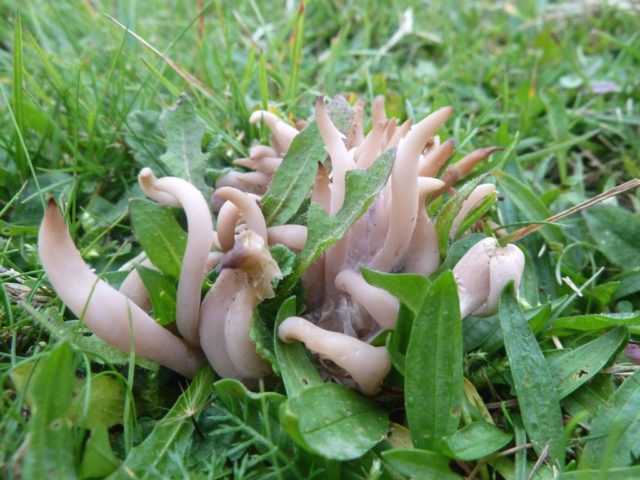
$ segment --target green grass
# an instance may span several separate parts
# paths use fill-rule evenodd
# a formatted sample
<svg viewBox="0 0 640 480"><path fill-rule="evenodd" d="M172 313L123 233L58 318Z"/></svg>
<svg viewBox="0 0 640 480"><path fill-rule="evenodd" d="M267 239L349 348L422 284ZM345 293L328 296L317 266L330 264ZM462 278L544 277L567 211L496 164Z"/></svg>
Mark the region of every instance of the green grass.
<svg viewBox="0 0 640 480"><path fill-rule="evenodd" d="M562 211L619 184L640 176L640 11L582 2L381 2L311 1L302 10L292 1L275 6L261 1L205 2L200 32L196 2L45 0L1 0L0 5L0 429L0 472L10 479L44 461L66 475L101 476L129 454L137 475L155 479L168 468L173 476L213 478L402 478L402 467L411 463L403 453L385 456L380 445L359 460L340 462L303 451L279 425L278 410L284 392L253 394L227 384L192 387L175 403L183 388L167 370L127 369L127 358L77 334L73 319L48 289L37 254L36 237L46 198L51 195L64 206L67 222L85 260L117 283L119 267L139 253L128 217L128 198L141 196L135 180L141 166L156 165L164 149L164 137L157 116L186 91L206 125L205 146L209 168L222 169L268 133L248 123L250 112L268 105L291 117L308 118L316 96L340 93L370 101L378 94L386 95L389 116L419 119L438 106L453 105L456 112L439 134L456 139L458 156L483 146L496 145L508 152L480 169L497 169L498 190L506 197L490 215L511 229ZM629 314L626 324L632 339L640 340L640 239L640 191L632 190L561 222L563 228L543 230L520 241L530 260L521 297L532 308L550 303L550 312L530 319L541 353L554 359L558 342L569 349L595 340L602 330L567 328L574 316ZM566 468L635 465L639 453L633 443L638 417L626 417L631 426L606 421L626 404L613 394L636 367L613 351L611 361L587 383L561 401L566 426ZM492 324L463 332L474 348L465 352L464 370L501 428L515 435L503 450L528 443L511 388L511 373L501 338L490 338L489 329L503 322L495 317ZM49 444L34 453L25 442L55 409L33 408L57 392L58 384L36 371L33 382L41 391L28 388L33 362L54 358L61 366L72 406L63 449ZM524 447L526 451L456 463L456 473L479 478L527 478L540 452ZM588 443L593 418L594 430L612 441ZM627 449L636 456L621 463L615 449ZM99 416L100 407L118 417L109 423ZM121 28L131 27L156 53ZM640 411L640 401L630 392L628 404ZM65 345L71 345L73 360L66 363ZM550 476L550 468L543 463L539 474ZM167 457L152 464L158 449ZM570 284L585 288L578 295Z"/></svg>

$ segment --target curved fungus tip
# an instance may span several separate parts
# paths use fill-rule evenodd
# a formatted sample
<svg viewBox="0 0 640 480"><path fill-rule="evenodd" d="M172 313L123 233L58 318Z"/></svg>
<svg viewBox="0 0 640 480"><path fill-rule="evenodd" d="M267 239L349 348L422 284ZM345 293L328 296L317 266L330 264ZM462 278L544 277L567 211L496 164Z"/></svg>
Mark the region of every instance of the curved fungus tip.
<svg viewBox="0 0 640 480"><path fill-rule="evenodd" d="M99 278L82 259L70 236L65 223L56 206L54 201L50 200L40 227L38 238L38 248L42 264L52 286L64 303L79 318L101 339L123 352L127 353L131 350L132 336L135 353L143 357L164 365L188 377L192 377L204 359L199 349L193 347L158 324L132 301Z"/></svg>

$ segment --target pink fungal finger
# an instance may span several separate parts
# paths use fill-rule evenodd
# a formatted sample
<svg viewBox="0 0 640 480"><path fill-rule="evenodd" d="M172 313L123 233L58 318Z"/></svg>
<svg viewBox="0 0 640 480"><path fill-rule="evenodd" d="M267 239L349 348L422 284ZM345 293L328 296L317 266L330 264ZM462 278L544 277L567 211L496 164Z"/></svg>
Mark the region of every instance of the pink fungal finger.
<svg viewBox="0 0 640 480"><path fill-rule="evenodd" d="M497 241L491 236L480 241L471 247L452 269L457 283L457 288L460 302L461 318L465 318L471 314L485 303L490 290L489 277L489 270L491 259L494 255L497 248Z"/></svg>
<svg viewBox="0 0 640 480"><path fill-rule="evenodd" d="M179 206L183 208L187 219L188 234L186 250L183 259L177 293L177 308L176 325L180 333L186 340L194 345L199 345L198 330L198 324L200 301L200 292L203 280L206 273L206 264L209 253L214 240L211 216L207 203L198 189L186 180L175 177L165 177L157 179L150 168L143 168L139 175L139 182L144 192L154 200L161 202L169 195L178 201Z"/></svg>
<svg viewBox="0 0 640 480"><path fill-rule="evenodd" d="M373 286L366 282L360 274L352 270L343 270L335 277L335 284L338 289L349 294L351 298L363 307L381 328L389 330L394 329L396 325L399 308L399 302L397 298L380 288Z"/></svg>
<svg viewBox="0 0 640 480"><path fill-rule="evenodd" d="M84 262L72 241L62 217L52 199L47 208L39 231L38 246L40 257L45 271L54 289L68 308L90 328L98 337L123 352L129 352L133 344L136 354L166 366L188 377L192 377L204 360L200 350L190 345L158 324L131 300L98 278Z"/></svg>
<svg viewBox="0 0 640 480"><path fill-rule="evenodd" d="M450 187L463 178L467 176L476 165L487 158L493 153L502 149L499 147L488 147L476 150L470 153L454 164L446 169L442 177L443 181Z"/></svg>
<svg viewBox="0 0 640 480"><path fill-rule="evenodd" d="M372 130L367 135L361 144L356 149L354 156L358 168L364 169L369 167L374 162L381 152L384 145L384 130L386 126L385 122L374 123Z"/></svg>
<svg viewBox="0 0 640 480"><path fill-rule="evenodd" d="M409 245L404 263L405 267L405 271L428 276L436 270L440 262L440 255L437 234L434 223L428 216L424 205L426 198L429 194L442 188L444 182L438 179L425 177L419 177L417 182L419 195L418 206L418 217L416 222L416 226Z"/></svg>
<svg viewBox="0 0 640 480"><path fill-rule="evenodd" d="M509 244L504 247L497 248L490 262L489 271L489 283L490 287L485 304L472 314L479 316L485 316L492 315L497 312L500 294L509 281L514 281L516 294L518 292L525 265L525 257L521 250L514 244Z"/></svg>
<svg viewBox="0 0 640 480"><path fill-rule="evenodd" d="M220 247L223 251L227 251L233 248L235 241L235 231L237 224L241 217L240 209L233 203L229 201L225 201L219 211L217 219L217 236Z"/></svg>
<svg viewBox="0 0 640 480"><path fill-rule="evenodd" d="M269 245L271 245L280 243L285 245L293 250L300 251L303 249L307 239L307 226L290 224L288 225L281 225L267 228Z"/></svg>
<svg viewBox="0 0 640 480"><path fill-rule="evenodd" d="M491 184L483 184L476 186L467 199L463 202L460 210L453 221L450 232L450 238L456 238L459 227L470 212L480 204L483 200L496 191L495 185Z"/></svg>
<svg viewBox="0 0 640 480"><path fill-rule="evenodd" d="M363 130L364 126L364 111L365 103L363 100L359 100L354 107L354 118L350 128L347 134L346 145L348 149L353 149L360 145L364 139L364 134Z"/></svg>
<svg viewBox="0 0 640 480"><path fill-rule="evenodd" d="M330 215L335 215L341 208L344 200L345 188L345 176L347 171L355 168L355 165L348 155L346 147L343 139L343 135L333 124L330 119L323 102L322 98L318 98L315 105L316 121L319 130L330 158L332 167L331 174L332 182L330 188L331 192L330 211Z"/></svg>
<svg viewBox="0 0 640 480"><path fill-rule="evenodd" d="M271 130L273 142L273 146L279 155L287 152L295 136L299 133L297 129L288 124L271 112L259 110L252 113L250 117L250 122L254 124L262 121L266 123Z"/></svg>
<svg viewBox="0 0 640 480"><path fill-rule="evenodd" d="M234 171L222 175L216 179L215 185L216 189L228 186L236 188L248 193L261 195L265 193L271 180L271 175L259 171L247 172L240 172ZM214 196L214 205L217 203Z"/></svg>
<svg viewBox="0 0 640 480"><path fill-rule="evenodd" d="M413 127L399 145L391 177L391 208L388 232L383 246L376 256L373 262L373 268L384 271L390 271L405 253L414 230L417 217L418 199L418 193L416 181L419 156L426 142L444 122L452 112L452 108L444 107L431 114Z"/></svg>
<svg viewBox="0 0 640 480"><path fill-rule="evenodd" d="M130 299L144 311L149 311L152 307L148 292L137 269L134 267L123 281L118 290L121 293ZM141 266L149 268L154 268L153 263L147 258L140 263Z"/></svg>
<svg viewBox="0 0 640 480"><path fill-rule="evenodd" d="M392 367L385 347L375 347L356 338L340 333L325 330L300 317L289 317L281 323L278 329L278 336L285 342L291 342L297 340L303 342L308 349L344 369L354 380L365 395L373 395L377 393L384 378Z"/></svg>
<svg viewBox="0 0 640 480"><path fill-rule="evenodd" d="M453 139L450 139L436 147L434 147L423 155L420 161L418 172L419 176L430 177L435 177L452 155L455 149L455 143Z"/></svg>
<svg viewBox="0 0 640 480"><path fill-rule="evenodd" d="M257 202L257 198L232 187L223 187L215 190L215 195L232 203L237 207L245 221L247 228L257 234L263 239L266 244L267 240L267 229L264 216Z"/></svg>
<svg viewBox="0 0 640 480"><path fill-rule="evenodd" d="M378 123L383 122L387 119L385 107L385 97L380 95L375 98L372 105L372 114L371 112L372 120L372 124L374 125Z"/></svg>

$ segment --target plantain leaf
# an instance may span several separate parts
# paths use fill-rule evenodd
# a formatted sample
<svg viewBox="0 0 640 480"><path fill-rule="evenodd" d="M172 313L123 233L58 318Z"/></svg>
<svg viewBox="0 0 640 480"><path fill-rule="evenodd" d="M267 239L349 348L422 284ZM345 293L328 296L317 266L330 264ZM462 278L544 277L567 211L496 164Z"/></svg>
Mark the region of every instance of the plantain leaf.
<svg viewBox="0 0 640 480"><path fill-rule="evenodd" d="M432 480L457 480L462 478L450 471L449 464L449 459L444 455L431 451L416 449L392 449L382 452L381 456L386 466L392 470L411 479Z"/></svg>
<svg viewBox="0 0 640 480"><path fill-rule="evenodd" d="M327 152L315 120L312 120L303 131L296 135L282 162L281 166L277 169L267 191L261 201L263 211L267 225L280 225L285 223L299 210L303 203L307 199L315 181L318 165L323 163L327 157ZM345 134L353 119L354 112L342 96L337 96L327 104L327 112L338 129Z"/></svg>
<svg viewBox="0 0 640 480"><path fill-rule="evenodd" d="M514 385L524 425L528 435L538 453L547 445L551 456L560 462L563 458L561 440L563 431L562 414L552 375L536 339L517 302L512 281L501 294L499 310L499 317Z"/></svg>
<svg viewBox="0 0 640 480"><path fill-rule="evenodd" d="M556 388L560 399L566 397L585 383L597 373L626 345L628 338L627 330L623 327L619 327L604 335L573 350L554 356L549 362L549 367L555 380Z"/></svg>
<svg viewBox="0 0 640 480"><path fill-rule="evenodd" d="M317 204L312 202L308 212L308 231L307 242L298 257L292 274L283 281L283 292L289 292L307 269L317 260L324 251L343 237L351 227L367 210L378 193L386 183L391 171L395 154L395 148L381 155L370 167L365 170L358 169L347 172L344 204L335 216L330 216Z"/></svg>
<svg viewBox="0 0 640 480"><path fill-rule="evenodd" d="M458 426L463 396L463 345L459 303L455 279L451 271L446 271L434 281L425 297L420 311L414 321L405 361L405 404L408 423L412 434L415 447L434 451L441 439L452 434Z"/></svg>
<svg viewBox="0 0 640 480"><path fill-rule="evenodd" d="M630 465L640 456L640 445L637 440L640 436L640 371L636 371L632 376L628 378L599 411L591 424L591 431L584 448L579 464L579 468L599 468L605 465L609 467L622 467Z"/></svg>
<svg viewBox="0 0 640 480"><path fill-rule="evenodd" d="M277 330L280 324L288 317L296 315L295 305L296 307L295 297L291 297L283 302L278 312L275 324L274 348L277 361L284 383L287 394L291 397L296 395L306 388L317 385L324 383L323 382L318 372L312 363L307 351L300 342L295 342L288 344L281 341L277 334Z"/></svg>
<svg viewBox="0 0 640 480"><path fill-rule="evenodd" d="M135 235L151 261L161 272L174 278L179 277L187 240L187 234L180 226L169 208L161 206L148 200L136 199L130 202L130 215Z"/></svg>
<svg viewBox="0 0 640 480"><path fill-rule="evenodd" d="M307 388L295 396L290 398L281 406L280 417L283 427L300 446L313 453L335 460L348 460L360 457L385 438L389 423L387 413L375 402L341 385L327 383Z"/></svg>
<svg viewBox="0 0 640 480"><path fill-rule="evenodd" d="M26 456L24 462L23 478L36 479L68 479L76 478L74 454L71 446L74 440L72 426L68 418L75 380L72 348L64 341L42 357L35 366L27 392L27 398L31 411L27 440Z"/></svg>
<svg viewBox="0 0 640 480"><path fill-rule="evenodd" d="M168 172L172 175L186 180L199 189L206 198L210 197L211 189L205 182L204 177L205 162L208 156L202 152L202 142L206 129L206 125L200 117L191 101L186 96L182 96L172 108L164 111L160 117L160 124L165 134L167 151L160 157L160 161L165 165Z"/></svg>

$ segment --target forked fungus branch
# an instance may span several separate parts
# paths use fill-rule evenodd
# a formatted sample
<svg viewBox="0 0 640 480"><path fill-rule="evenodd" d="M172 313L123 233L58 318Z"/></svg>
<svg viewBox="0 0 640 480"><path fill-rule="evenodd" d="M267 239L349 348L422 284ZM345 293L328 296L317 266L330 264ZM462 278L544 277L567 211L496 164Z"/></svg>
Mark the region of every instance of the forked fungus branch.
<svg viewBox="0 0 640 480"><path fill-rule="evenodd" d="M251 146L248 157L234 162L252 171L230 173L218 179L215 200L220 206L217 218L217 231L213 230L211 212L202 194L186 180L173 177L156 178L148 167L140 171L139 182L146 195L161 204L184 209L189 236L178 282L176 326L179 336L158 324L148 314L149 300L139 276L134 269L118 291L99 279L83 261L72 241L57 207L50 201L38 236L41 261L52 285L62 300L96 335L122 351L129 352L132 336L135 353L190 377L205 358L220 376L237 378L249 384L272 373L269 363L258 354L249 333L257 304L274 295L272 283L281 277L280 270L267 247L280 242L296 252L304 248L308 230L302 225L267 226L259 201L299 131L270 112L258 111L251 114L251 123L265 122L271 130L271 145ZM282 322L277 333L284 342L299 341L320 358L342 369L366 395L376 394L391 365L385 347L373 347L367 342L382 329L394 329L400 302L391 294L367 283L360 273L360 266L387 272L408 272L428 276L438 268L445 252L440 252L435 225L425 206L443 193L456 194L453 186L496 149L486 148L471 153L435 178L454 152L453 140L441 143L435 133L452 113L450 106L438 110L414 125L387 118L382 97L375 99L372 110L372 129L364 132L364 102L357 103L351 128L344 135L333 123L321 98L315 104L315 119L328 155L326 166L320 164L310 198L332 216L339 212L345 200L346 173L351 170L369 168L377 156L397 145L396 159L389 179L368 210L339 241L326 250L302 277L308 300L305 317L291 317ZM524 254L514 245L500 247L494 238L486 238L473 246L452 269L457 281L462 317L494 314L502 288L512 279L518 285L524 269ZM494 185L481 184L465 199L450 231L454 239L466 216L496 189ZM220 271L213 286L201 301L201 290L205 276L215 267Z"/></svg>

